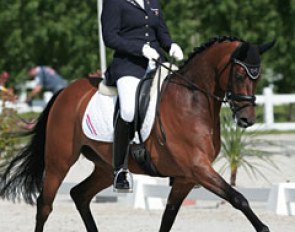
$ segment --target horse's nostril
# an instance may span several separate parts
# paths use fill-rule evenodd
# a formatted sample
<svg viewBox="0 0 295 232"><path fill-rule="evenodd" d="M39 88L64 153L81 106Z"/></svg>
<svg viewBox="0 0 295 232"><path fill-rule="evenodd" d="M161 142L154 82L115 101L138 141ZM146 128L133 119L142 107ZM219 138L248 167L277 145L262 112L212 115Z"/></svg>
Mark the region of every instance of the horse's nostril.
<svg viewBox="0 0 295 232"><path fill-rule="evenodd" d="M243 128L246 128L252 126L255 122L255 120L252 120L248 118L242 117L238 119L238 125Z"/></svg>

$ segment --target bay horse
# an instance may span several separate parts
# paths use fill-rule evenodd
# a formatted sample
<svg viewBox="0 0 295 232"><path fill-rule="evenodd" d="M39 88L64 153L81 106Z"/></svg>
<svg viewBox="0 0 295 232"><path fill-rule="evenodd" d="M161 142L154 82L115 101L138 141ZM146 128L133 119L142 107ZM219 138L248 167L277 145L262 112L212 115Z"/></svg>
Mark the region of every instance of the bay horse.
<svg viewBox="0 0 295 232"><path fill-rule="evenodd" d="M220 115L221 106L224 101L229 104L236 122L240 127L247 128L255 123L255 97L256 87L261 74L260 55L273 46L275 41L259 45L254 44L232 37L218 37L212 39L194 51L184 63L178 71L172 73L165 83L161 94L159 118L161 122L161 128L165 130L166 142L163 144L159 142L160 129L159 120L155 120L151 133L146 141L145 145L151 156L151 161L162 176L174 178L172 186L162 218L159 232L166 232L170 231L183 201L195 185L200 185L227 201L235 208L243 212L257 232L270 232L269 228L255 215L245 197L229 185L211 166L220 151ZM70 194L82 219L88 232L98 232L97 227L90 209L91 199L99 192L112 185L113 176L112 157L112 144L88 139L83 133L81 126L83 115L90 99L97 91L96 85L102 78L83 78L74 82L53 97L39 117L37 123L31 132L31 139L23 151L9 163L1 177L0 197L12 200L23 198L25 202L32 204L37 202L37 208L35 232L41 232L50 213L57 191L70 168L77 160L81 154L94 163L94 170L86 179L71 189ZM131 172L139 174L146 174L133 158L129 157L129 167Z"/></svg>

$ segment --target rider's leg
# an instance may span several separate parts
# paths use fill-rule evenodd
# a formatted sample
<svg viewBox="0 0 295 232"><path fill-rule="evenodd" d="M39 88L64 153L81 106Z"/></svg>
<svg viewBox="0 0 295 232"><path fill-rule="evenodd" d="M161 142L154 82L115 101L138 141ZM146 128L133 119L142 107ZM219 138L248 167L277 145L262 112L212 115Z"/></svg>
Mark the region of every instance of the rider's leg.
<svg viewBox="0 0 295 232"><path fill-rule="evenodd" d="M134 131L133 124L135 108L135 95L136 91L139 81L140 80L136 78L131 76L126 76L121 78L117 81L117 85L120 102L120 114L117 119L115 123L113 150L113 155L114 177L114 189L120 190L121 189L125 190L130 188L129 182L126 177L126 173L123 172L117 176L118 172L122 169L126 155L128 155L128 149L130 141L134 138Z"/></svg>

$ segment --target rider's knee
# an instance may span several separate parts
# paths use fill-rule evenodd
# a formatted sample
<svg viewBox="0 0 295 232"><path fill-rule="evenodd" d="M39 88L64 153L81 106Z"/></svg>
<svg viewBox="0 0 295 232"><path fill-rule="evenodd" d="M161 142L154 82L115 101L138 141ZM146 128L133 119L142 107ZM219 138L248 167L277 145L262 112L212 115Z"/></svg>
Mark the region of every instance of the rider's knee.
<svg viewBox="0 0 295 232"><path fill-rule="evenodd" d="M120 113L122 119L127 122L132 122L134 119L134 107L128 106L124 106L126 107L122 107Z"/></svg>

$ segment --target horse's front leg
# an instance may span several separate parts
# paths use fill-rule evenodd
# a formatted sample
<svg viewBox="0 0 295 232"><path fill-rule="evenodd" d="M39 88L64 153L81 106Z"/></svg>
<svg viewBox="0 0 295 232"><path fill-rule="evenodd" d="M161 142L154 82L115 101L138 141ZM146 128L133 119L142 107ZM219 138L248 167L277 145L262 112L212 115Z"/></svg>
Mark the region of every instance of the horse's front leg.
<svg viewBox="0 0 295 232"><path fill-rule="evenodd" d="M205 163L203 162L195 165L194 170L194 174L199 183L207 189L212 192L229 202L235 209L241 210L255 228L257 232L270 232L269 228L264 224L261 221L255 214L252 210L246 198L240 193L234 189L217 173L215 171L211 166L209 161Z"/></svg>
<svg viewBox="0 0 295 232"><path fill-rule="evenodd" d="M175 178L168 199L164 213L162 217L160 229L159 231L162 232L169 232L174 222L180 207L183 201L194 186L194 183L186 183L186 181L181 178Z"/></svg>

